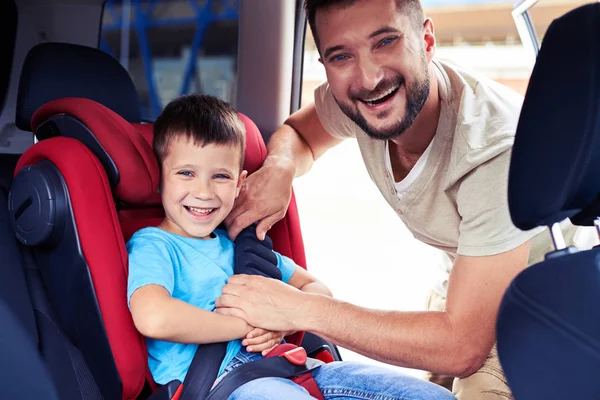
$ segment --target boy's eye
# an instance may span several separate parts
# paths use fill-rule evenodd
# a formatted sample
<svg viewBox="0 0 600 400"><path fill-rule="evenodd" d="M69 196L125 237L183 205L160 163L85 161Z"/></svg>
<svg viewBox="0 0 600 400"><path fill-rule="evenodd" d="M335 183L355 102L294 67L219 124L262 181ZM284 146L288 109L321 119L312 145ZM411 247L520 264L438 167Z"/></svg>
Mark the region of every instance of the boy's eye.
<svg viewBox="0 0 600 400"><path fill-rule="evenodd" d="M229 175L225 174L216 174L215 177L217 179L230 179Z"/></svg>
<svg viewBox="0 0 600 400"><path fill-rule="evenodd" d="M194 174L190 171L180 171L176 174L181 175L182 175L186 177L192 177L193 175Z"/></svg>

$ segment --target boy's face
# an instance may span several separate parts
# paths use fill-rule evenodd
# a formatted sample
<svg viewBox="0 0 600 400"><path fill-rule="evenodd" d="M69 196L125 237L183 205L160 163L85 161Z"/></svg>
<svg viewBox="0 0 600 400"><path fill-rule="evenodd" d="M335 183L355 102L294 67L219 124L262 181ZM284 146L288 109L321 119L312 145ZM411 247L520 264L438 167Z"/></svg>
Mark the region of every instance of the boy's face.
<svg viewBox="0 0 600 400"><path fill-rule="evenodd" d="M162 178L161 197L166 216L160 227L165 230L183 236L204 239L208 239L213 231L226 217L230 213L247 173L245 170L240 173L240 150L238 146L208 144L202 147L196 145L190 140L183 137L174 139L169 145L168 152L162 164Z"/></svg>

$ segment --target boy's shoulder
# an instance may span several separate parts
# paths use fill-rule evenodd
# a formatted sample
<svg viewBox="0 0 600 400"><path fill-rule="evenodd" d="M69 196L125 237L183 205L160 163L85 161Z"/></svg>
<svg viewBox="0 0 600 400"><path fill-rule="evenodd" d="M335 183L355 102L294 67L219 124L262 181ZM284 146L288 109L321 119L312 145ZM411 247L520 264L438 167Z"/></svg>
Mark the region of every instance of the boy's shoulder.
<svg viewBox="0 0 600 400"><path fill-rule="evenodd" d="M139 230L134 233L127 243L127 249L145 247L149 245L164 248L180 247L184 241L188 245L190 241L199 240L199 243L204 242L199 239L187 238L176 235L162 229L155 227L147 227ZM225 229L219 228L212 232L217 236L219 245L225 248L234 246L234 242L229 238L228 233Z"/></svg>
<svg viewBox="0 0 600 400"><path fill-rule="evenodd" d="M168 233L160 228L149 226L151 227L146 227L139 230L134 233L129 240L129 242L136 241L155 239L160 239L165 240Z"/></svg>
<svg viewBox="0 0 600 400"><path fill-rule="evenodd" d="M217 236L218 236L221 241L229 242L234 243L229 237L227 230L223 228L216 228L213 233Z"/></svg>
<svg viewBox="0 0 600 400"><path fill-rule="evenodd" d="M146 227L135 232L129 240L126 246L129 252L133 249L147 246L152 245L159 247L168 247L172 245L172 241L169 237L169 233L159 228L153 227Z"/></svg>

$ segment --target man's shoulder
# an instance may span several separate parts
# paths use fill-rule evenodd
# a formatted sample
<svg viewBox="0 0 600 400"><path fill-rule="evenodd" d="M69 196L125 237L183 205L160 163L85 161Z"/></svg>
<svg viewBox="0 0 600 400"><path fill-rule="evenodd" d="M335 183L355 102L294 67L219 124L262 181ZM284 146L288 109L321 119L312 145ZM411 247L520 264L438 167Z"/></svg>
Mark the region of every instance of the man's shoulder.
<svg viewBox="0 0 600 400"><path fill-rule="evenodd" d="M468 142L470 147L475 148L485 147L503 138L514 137L524 97L510 88L485 76L447 62L439 62L447 76L451 87L449 98L450 107L456 112L456 133L461 135Z"/></svg>
<svg viewBox="0 0 600 400"><path fill-rule="evenodd" d="M511 149L513 144L523 99L521 95L509 88L497 82L468 70L445 62L439 62L447 75L451 88L449 106L453 111L456 120L452 140L452 149L450 153L453 180L457 180L482 164Z"/></svg>
<svg viewBox="0 0 600 400"><path fill-rule="evenodd" d="M335 100L328 82L325 81L316 87L314 94L314 104L319 120L327 132L332 136L341 139L350 138L354 138L363 131L349 118L342 111Z"/></svg>

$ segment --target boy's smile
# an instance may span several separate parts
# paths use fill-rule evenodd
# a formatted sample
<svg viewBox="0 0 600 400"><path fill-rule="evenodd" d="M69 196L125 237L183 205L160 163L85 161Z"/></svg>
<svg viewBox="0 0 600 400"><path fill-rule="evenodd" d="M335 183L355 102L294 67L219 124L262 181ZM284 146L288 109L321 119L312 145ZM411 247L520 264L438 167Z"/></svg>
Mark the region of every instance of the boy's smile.
<svg viewBox="0 0 600 400"><path fill-rule="evenodd" d="M240 171L240 147L233 145L208 144L203 146L197 145L184 137L175 138L170 144L167 155L162 163L161 196L166 217L159 227L170 232L184 236L205 239L209 238L214 230L225 218L231 210L246 175L246 171Z"/></svg>

